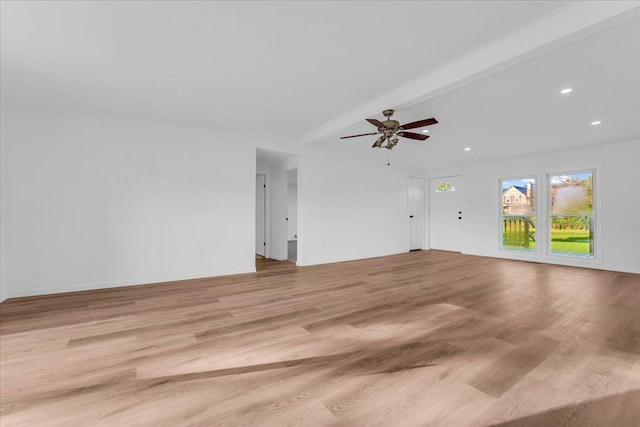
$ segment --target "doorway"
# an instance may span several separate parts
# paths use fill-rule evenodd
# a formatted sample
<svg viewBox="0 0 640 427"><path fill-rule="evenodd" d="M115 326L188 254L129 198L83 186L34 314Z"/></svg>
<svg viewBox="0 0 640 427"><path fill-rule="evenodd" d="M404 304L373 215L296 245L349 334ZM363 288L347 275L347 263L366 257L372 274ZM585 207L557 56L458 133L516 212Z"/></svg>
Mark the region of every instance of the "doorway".
<svg viewBox="0 0 640 427"><path fill-rule="evenodd" d="M409 225L409 249L410 251L423 249L424 245L424 179L421 177L409 177L408 186L408 203Z"/></svg>
<svg viewBox="0 0 640 427"><path fill-rule="evenodd" d="M256 241L255 239L256 246L255 250L256 254L264 257L266 248L266 175L262 174L256 174L256 181Z"/></svg>
<svg viewBox="0 0 640 427"><path fill-rule="evenodd" d="M286 171L287 179L287 215L286 219L287 225L287 261L297 262L298 230L297 224L298 214L298 191L297 168Z"/></svg>
<svg viewBox="0 0 640 427"><path fill-rule="evenodd" d="M451 176L447 177L433 178L429 180L429 191L430 209L429 224L430 248L444 250L460 252L463 235L462 230L463 214L461 204L461 176Z"/></svg>

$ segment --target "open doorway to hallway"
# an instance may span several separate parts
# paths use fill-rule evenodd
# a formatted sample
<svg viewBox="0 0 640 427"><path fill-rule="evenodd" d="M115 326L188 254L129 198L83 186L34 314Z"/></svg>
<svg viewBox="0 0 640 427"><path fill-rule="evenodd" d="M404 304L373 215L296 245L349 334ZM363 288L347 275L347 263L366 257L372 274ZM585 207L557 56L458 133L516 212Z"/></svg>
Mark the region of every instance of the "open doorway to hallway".
<svg viewBox="0 0 640 427"><path fill-rule="evenodd" d="M298 258L297 241L298 234L297 229L297 177L298 157L290 153L257 148L256 153L256 267L257 271L264 265L260 262L263 258L279 261L285 261ZM289 240L293 240L295 245L294 251L290 257L289 246ZM289 209L289 199L296 208ZM262 217L264 212L264 227L262 227ZM264 176L264 184L258 181ZM264 211L261 208L264 195ZM261 252L260 243L265 248Z"/></svg>

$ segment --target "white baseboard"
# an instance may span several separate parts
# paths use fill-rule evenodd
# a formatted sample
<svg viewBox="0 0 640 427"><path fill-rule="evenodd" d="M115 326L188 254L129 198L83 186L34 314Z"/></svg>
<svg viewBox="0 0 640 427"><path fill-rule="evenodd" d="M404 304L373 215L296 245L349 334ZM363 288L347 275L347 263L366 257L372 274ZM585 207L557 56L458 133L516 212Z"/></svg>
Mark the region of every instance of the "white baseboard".
<svg viewBox="0 0 640 427"><path fill-rule="evenodd" d="M256 266L242 270L233 270L221 272L203 273L194 275L177 277L176 276L154 277L124 281L102 282L61 287L39 288L24 290L17 289L8 291L2 300L9 298L14 298L43 295L82 291L113 288L142 285L163 283L189 280L206 279L239 274L256 273Z"/></svg>

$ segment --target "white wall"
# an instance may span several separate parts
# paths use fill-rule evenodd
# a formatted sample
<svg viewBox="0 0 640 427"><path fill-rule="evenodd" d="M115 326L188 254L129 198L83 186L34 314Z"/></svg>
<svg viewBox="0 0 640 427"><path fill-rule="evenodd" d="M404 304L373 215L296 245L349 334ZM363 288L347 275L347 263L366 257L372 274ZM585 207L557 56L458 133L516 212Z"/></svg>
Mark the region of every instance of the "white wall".
<svg viewBox="0 0 640 427"><path fill-rule="evenodd" d="M3 106L1 145L1 292L2 298L254 271L256 141L277 150L281 143L278 137L201 127ZM621 271L640 272L640 141L628 142L428 172L428 177L461 174L464 186L465 238L463 253L566 263ZM389 255L408 251L408 222L407 189L409 176L421 176L420 172L344 150L329 142L304 147L303 156L264 167L269 176L271 258L286 259L286 169L298 167L298 266ZM498 178L534 174L544 182L546 172L597 168L597 196L603 200L598 214L600 259L595 263L559 259L542 254L529 256L500 252L498 228Z"/></svg>
<svg viewBox="0 0 640 427"><path fill-rule="evenodd" d="M463 228L464 237L461 249L463 253L496 257L511 258L629 272L640 273L640 241L638 234L640 215L640 141L636 140L581 149L544 154L479 164L463 167L428 171L427 178L462 174L464 219ZM544 250L534 255L519 254L515 252L499 250L500 239L498 217L500 212L498 179L533 175L537 177L538 201L546 198L546 174L573 170L596 169L595 197L601 201L597 212L596 247L599 256L596 261L546 255ZM539 204L537 223L538 245L542 250L545 244L542 238L547 235L547 222L545 204Z"/></svg>
<svg viewBox="0 0 640 427"><path fill-rule="evenodd" d="M297 212L298 208L297 197L298 191L297 187L297 183L287 183L287 219L288 217L287 226L287 240L297 240Z"/></svg>
<svg viewBox="0 0 640 427"><path fill-rule="evenodd" d="M0 302L4 301L8 296L8 291L6 275L7 271L5 259L6 253L5 225L5 207L4 198L6 182L5 175L5 166L6 158L5 151L6 129L5 122L9 119L8 115L8 111L3 101L0 99Z"/></svg>
<svg viewBox="0 0 640 427"><path fill-rule="evenodd" d="M210 128L14 107L6 111L4 105L2 128L2 291L10 297L221 275L255 271L254 242L255 170L255 135ZM260 134L261 143L265 145L265 134Z"/></svg>
<svg viewBox="0 0 640 427"><path fill-rule="evenodd" d="M332 142L310 145L300 159L298 171L298 265L309 265L389 255L408 251L408 177L422 175L395 165L387 166L387 162L369 158L347 150L339 149Z"/></svg>

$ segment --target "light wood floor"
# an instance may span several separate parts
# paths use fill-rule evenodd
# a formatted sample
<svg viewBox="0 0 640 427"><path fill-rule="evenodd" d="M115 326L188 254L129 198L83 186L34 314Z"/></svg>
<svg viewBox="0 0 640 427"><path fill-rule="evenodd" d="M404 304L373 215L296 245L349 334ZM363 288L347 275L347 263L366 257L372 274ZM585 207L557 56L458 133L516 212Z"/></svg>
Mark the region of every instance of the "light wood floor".
<svg viewBox="0 0 640 427"><path fill-rule="evenodd" d="M314 267L296 268L293 263L261 259L258 273L210 279L8 300L0 305L1 359L0 423L4 426L152 425L156 426L267 425L401 425L627 426L640 425L640 275L636 275L469 256L438 251L422 252Z"/></svg>

